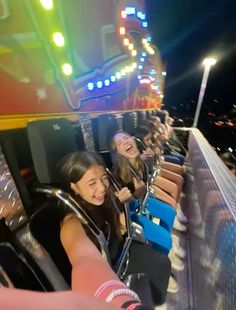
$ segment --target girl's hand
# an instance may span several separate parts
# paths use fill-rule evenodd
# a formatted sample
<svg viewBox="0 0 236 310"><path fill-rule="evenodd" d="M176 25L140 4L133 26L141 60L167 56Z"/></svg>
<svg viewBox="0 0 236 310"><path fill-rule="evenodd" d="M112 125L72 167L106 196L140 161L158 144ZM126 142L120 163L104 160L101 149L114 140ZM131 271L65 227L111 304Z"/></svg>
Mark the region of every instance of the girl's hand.
<svg viewBox="0 0 236 310"><path fill-rule="evenodd" d="M129 203L132 199L132 195L130 191L127 187L125 187L120 190L121 191L115 192L115 196L118 198L121 203Z"/></svg>
<svg viewBox="0 0 236 310"><path fill-rule="evenodd" d="M145 183L141 180L139 181L135 178L133 178L133 181L135 189L135 193L134 193L137 198L138 198L145 194L146 190L146 188Z"/></svg>
<svg viewBox="0 0 236 310"><path fill-rule="evenodd" d="M143 152L140 157L145 161L146 160L148 160L153 159L154 155L154 153L151 149L151 148L146 149L148 150L143 151Z"/></svg>

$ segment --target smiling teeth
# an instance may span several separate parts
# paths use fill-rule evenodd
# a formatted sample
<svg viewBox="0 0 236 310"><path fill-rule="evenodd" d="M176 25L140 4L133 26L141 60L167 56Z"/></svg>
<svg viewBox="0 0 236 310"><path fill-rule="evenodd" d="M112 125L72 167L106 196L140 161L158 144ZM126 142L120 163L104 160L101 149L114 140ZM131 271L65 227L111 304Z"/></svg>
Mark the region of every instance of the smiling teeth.
<svg viewBox="0 0 236 310"><path fill-rule="evenodd" d="M132 145L129 145L126 150L127 151L129 151L132 147Z"/></svg>

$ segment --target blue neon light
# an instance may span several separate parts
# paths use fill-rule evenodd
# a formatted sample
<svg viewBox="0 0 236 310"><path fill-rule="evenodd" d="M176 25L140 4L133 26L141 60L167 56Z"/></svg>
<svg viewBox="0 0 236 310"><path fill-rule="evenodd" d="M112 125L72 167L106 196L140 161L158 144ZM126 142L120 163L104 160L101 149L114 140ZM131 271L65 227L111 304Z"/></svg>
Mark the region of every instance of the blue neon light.
<svg viewBox="0 0 236 310"><path fill-rule="evenodd" d="M135 15L136 13L136 8L134 7L126 7L126 10L125 11L127 15Z"/></svg>
<svg viewBox="0 0 236 310"><path fill-rule="evenodd" d="M97 88L102 88L103 86L103 85L102 81L98 81L97 84Z"/></svg>
<svg viewBox="0 0 236 310"><path fill-rule="evenodd" d="M144 66L140 65L139 64L138 69L142 70L144 68L142 67Z"/></svg>
<svg viewBox="0 0 236 310"><path fill-rule="evenodd" d="M145 57L147 56L146 52L142 52L142 56Z"/></svg>
<svg viewBox="0 0 236 310"><path fill-rule="evenodd" d="M116 81L116 77L115 76L111 76L110 80L112 81L110 82L115 82Z"/></svg>
<svg viewBox="0 0 236 310"><path fill-rule="evenodd" d="M141 11L138 11L137 13L137 17L142 20L145 20L146 19L146 15Z"/></svg>
<svg viewBox="0 0 236 310"><path fill-rule="evenodd" d="M87 86L88 90L92 91L94 88L94 83L91 82L87 84Z"/></svg>
<svg viewBox="0 0 236 310"><path fill-rule="evenodd" d="M110 80L106 79L104 82L105 87L106 86L109 86L110 84Z"/></svg>
<svg viewBox="0 0 236 310"><path fill-rule="evenodd" d="M146 21L142 23L143 28L147 28L148 27L148 23Z"/></svg>
<svg viewBox="0 0 236 310"><path fill-rule="evenodd" d="M142 62L146 61L145 60L145 58L141 57L140 60Z"/></svg>

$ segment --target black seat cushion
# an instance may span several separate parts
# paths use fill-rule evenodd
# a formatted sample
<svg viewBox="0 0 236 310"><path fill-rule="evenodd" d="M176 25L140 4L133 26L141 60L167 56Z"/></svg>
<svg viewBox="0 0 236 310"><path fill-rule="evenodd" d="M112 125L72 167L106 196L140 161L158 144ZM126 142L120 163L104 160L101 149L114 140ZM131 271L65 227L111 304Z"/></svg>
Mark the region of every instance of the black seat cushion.
<svg viewBox="0 0 236 310"><path fill-rule="evenodd" d="M58 206L56 202L50 201L38 211L33 215L30 221L30 229L33 235L37 240L47 251L53 260L59 270L70 287L71 283L71 268L72 268L66 253L61 243L60 238L60 224L65 215L63 207Z"/></svg>

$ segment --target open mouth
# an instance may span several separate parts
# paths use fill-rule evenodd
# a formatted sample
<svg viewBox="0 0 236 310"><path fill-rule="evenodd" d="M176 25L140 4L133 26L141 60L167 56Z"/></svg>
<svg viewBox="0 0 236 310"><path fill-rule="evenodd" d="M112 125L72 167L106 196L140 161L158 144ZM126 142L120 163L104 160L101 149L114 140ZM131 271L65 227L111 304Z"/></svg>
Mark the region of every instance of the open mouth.
<svg viewBox="0 0 236 310"><path fill-rule="evenodd" d="M134 149L133 145L129 144L125 150L125 151L129 153L134 151Z"/></svg>
<svg viewBox="0 0 236 310"><path fill-rule="evenodd" d="M105 199L105 194L100 194L94 197L96 198L94 199L101 200Z"/></svg>

